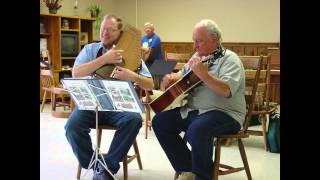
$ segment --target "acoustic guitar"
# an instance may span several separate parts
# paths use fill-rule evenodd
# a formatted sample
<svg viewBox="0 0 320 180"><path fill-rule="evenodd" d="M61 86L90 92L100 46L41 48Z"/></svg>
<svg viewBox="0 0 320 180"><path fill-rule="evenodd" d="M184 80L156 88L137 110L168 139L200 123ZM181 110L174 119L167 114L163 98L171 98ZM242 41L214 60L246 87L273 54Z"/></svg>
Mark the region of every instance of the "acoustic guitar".
<svg viewBox="0 0 320 180"><path fill-rule="evenodd" d="M162 95L155 99L149 104L150 106L156 114L166 109L169 105L173 103L176 98L187 93L193 88L198 85L201 81L193 72L192 70L189 70L185 75L173 84L166 89ZM202 63L204 63L213 64L215 60L223 56L224 55L223 51L225 50L218 48L212 53L214 54L208 55L204 60L203 58Z"/></svg>

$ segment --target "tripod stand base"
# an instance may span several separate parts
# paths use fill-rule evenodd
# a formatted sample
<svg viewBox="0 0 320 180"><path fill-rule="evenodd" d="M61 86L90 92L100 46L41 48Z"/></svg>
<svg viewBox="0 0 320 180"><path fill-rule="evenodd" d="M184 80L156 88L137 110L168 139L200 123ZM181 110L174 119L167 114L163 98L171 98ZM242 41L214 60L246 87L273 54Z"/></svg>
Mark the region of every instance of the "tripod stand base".
<svg viewBox="0 0 320 180"><path fill-rule="evenodd" d="M110 175L115 180L116 180L116 178L113 174L108 168L104 159L101 153L99 153L99 149L97 147L93 154L91 160L87 169L85 173L82 177L85 177L89 170L92 168L95 173L98 165L99 162L103 167ZM99 155L102 160L102 161L97 157L99 157ZM82 179L81 176L80 179Z"/></svg>

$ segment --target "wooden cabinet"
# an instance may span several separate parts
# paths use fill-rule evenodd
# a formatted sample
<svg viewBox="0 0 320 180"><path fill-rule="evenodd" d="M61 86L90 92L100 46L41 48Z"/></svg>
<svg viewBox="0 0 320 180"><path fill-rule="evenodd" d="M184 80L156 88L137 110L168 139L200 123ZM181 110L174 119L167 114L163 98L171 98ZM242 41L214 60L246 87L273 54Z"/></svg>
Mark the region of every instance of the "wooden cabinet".
<svg viewBox="0 0 320 180"><path fill-rule="evenodd" d="M68 16L64 16L52 14L40 14L40 28L42 25L42 30L40 30L40 38L45 38L47 43L47 48L49 51L52 63L51 65L54 75L55 81L60 83L60 79L67 76L70 76L73 64L77 55L80 51L83 46L83 42L81 42L81 34L86 34L87 39L87 43L93 42L93 24L95 20L94 18L87 18ZM70 46L69 42L72 43L72 39L67 40L63 38L66 37L66 33L70 37L74 37L73 41L76 40L76 46L71 56L70 54L66 55L64 47L67 45ZM40 101L42 97L42 90L40 90Z"/></svg>

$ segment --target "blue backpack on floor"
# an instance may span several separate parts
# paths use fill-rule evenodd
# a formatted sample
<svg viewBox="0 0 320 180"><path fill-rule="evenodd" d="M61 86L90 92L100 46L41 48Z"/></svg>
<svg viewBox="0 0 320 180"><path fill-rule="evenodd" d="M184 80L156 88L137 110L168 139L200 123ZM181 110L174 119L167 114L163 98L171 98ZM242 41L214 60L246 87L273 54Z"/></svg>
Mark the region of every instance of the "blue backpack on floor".
<svg viewBox="0 0 320 180"><path fill-rule="evenodd" d="M270 151L270 152L275 153L280 153L280 114L278 113L274 113L270 115L270 119L267 136L268 143L268 147Z"/></svg>

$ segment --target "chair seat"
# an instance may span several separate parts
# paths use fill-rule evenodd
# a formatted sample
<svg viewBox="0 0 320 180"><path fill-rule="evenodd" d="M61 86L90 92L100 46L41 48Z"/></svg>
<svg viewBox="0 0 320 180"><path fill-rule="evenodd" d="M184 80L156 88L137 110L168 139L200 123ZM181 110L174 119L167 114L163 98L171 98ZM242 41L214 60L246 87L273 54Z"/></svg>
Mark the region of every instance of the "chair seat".
<svg viewBox="0 0 320 180"><path fill-rule="evenodd" d="M69 95L69 92L66 90L62 88L57 87L53 87L55 88L52 88L52 92L55 94L64 95Z"/></svg>

